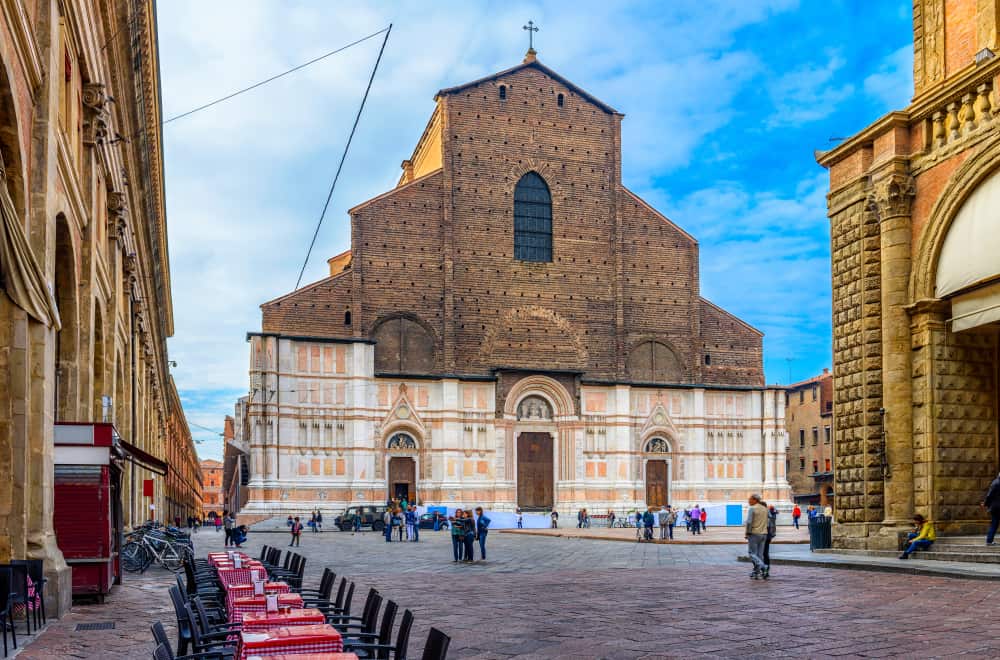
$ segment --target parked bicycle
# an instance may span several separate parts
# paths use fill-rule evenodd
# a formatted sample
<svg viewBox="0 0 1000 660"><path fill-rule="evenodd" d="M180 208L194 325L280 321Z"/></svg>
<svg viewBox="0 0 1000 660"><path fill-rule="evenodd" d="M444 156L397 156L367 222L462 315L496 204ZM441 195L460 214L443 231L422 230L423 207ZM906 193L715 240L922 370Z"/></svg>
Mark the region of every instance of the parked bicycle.
<svg viewBox="0 0 1000 660"><path fill-rule="evenodd" d="M154 562L173 572L182 570L185 558L194 555L190 540L177 531L158 529L154 525L147 524L126 535L127 541L121 551L122 566L129 572L143 572Z"/></svg>

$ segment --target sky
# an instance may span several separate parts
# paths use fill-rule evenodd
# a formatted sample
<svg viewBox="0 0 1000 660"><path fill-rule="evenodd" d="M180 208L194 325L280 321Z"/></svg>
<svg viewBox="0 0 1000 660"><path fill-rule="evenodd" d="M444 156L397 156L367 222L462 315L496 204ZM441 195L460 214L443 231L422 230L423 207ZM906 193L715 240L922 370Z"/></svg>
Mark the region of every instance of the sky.
<svg viewBox="0 0 1000 660"><path fill-rule="evenodd" d="M520 64L528 44L523 25L531 18L541 29L534 37L539 60L625 114L623 129L623 183L700 241L702 295L763 331L766 382L786 384L809 377L832 365L829 230L826 214L827 173L815 163L815 151L829 149L892 109L904 107L912 95L911 3L862 0L696 0L661 2L424 2L374 3L173 0L157 3L163 112L168 119L394 24L391 36L303 283L326 276L326 258L350 248L348 208L393 188L434 107L434 92ZM381 43L377 37L260 88L164 126L168 228L175 326L168 348L185 411L202 458L221 458L223 419L248 388L248 331L260 330L260 304L292 290Z"/></svg>

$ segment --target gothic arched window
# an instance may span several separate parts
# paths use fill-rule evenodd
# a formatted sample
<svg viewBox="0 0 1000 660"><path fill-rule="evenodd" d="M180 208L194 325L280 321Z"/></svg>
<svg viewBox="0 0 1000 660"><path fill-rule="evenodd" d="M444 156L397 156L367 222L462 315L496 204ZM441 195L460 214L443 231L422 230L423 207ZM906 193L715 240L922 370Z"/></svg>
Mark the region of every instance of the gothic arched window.
<svg viewBox="0 0 1000 660"><path fill-rule="evenodd" d="M552 262L552 211L550 190L542 177L535 172L527 172L517 183L514 193L514 255L516 260L538 262Z"/></svg>

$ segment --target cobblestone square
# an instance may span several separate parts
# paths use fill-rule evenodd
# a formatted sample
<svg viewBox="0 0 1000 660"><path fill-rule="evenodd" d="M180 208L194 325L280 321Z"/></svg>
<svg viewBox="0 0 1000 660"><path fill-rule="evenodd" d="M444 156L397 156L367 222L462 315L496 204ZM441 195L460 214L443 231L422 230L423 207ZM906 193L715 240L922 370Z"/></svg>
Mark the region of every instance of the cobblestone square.
<svg viewBox="0 0 1000 660"><path fill-rule="evenodd" d="M410 654L418 656L430 625L452 635L451 658L564 658L943 657L947 656L994 657L1000 654L1000 588L993 582L805 567L777 567L769 582L749 581L747 565L735 561L742 548L731 545L660 545L494 533L488 538L488 561L469 565L454 564L447 533L424 531L419 543L386 543L379 534L330 532L303 535L301 551L307 558L307 582L316 583L324 565L358 582L357 605L370 585L416 615ZM140 658L150 651L148 627L154 618L171 619L166 588L173 576L155 571L119 589L106 606L79 607L67 618L54 624L20 656L26 658ZM287 546L287 536L277 533L252 533L246 550L256 556L262 544ZM222 535L204 531L195 536L199 554L222 548ZM77 621L117 620L115 631L72 632Z"/></svg>

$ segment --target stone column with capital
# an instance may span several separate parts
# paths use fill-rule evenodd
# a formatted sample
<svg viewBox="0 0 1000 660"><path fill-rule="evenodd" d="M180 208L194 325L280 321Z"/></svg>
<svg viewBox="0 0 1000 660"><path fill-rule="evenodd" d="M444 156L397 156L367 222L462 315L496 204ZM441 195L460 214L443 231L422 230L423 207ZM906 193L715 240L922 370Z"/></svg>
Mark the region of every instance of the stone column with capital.
<svg viewBox="0 0 1000 660"><path fill-rule="evenodd" d="M913 477L911 347L910 320L906 307L908 303L908 290L911 268L911 204L915 191L914 181L907 173L897 170L873 179L869 202L870 208L878 215L881 259L880 278L881 282L883 406L885 410L885 462L888 468L885 474L884 507L885 515L882 533L893 538L889 544L895 550L896 527L908 524L913 514Z"/></svg>

